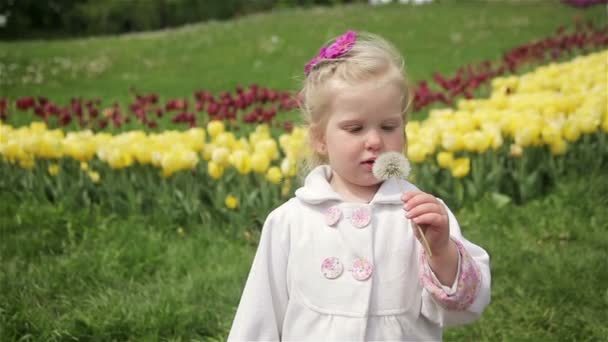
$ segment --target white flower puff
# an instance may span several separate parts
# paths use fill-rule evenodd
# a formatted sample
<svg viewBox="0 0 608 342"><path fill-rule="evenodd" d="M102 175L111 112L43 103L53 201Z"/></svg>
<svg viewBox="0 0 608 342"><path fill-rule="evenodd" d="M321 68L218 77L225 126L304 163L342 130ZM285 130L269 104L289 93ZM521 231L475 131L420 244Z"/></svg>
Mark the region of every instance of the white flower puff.
<svg viewBox="0 0 608 342"><path fill-rule="evenodd" d="M411 167L408 159L402 154L398 152L387 152L380 155L374 162L372 170L374 176L379 180L387 180L391 178L403 179L407 178L411 170Z"/></svg>

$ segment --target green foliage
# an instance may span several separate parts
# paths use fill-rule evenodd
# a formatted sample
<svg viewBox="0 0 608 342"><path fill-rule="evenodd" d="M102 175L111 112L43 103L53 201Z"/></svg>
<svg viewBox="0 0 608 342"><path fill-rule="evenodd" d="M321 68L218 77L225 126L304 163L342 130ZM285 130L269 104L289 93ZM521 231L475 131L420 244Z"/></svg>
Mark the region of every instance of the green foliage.
<svg viewBox="0 0 608 342"><path fill-rule="evenodd" d="M29 200L19 202L5 192L0 192L0 340L61 340L77 338L83 340L194 340L225 339L255 250L256 235L248 240L244 234L233 238L230 225L224 220L212 218L207 222L181 225L157 215L135 215L127 217L105 213L95 204L84 210L69 209L60 204L38 203ZM605 230L608 183L601 172L576 171L561 179L552 193L522 206L512 203L500 204L494 196L489 195L457 212L465 236L488 250L491 256L493 279L493 300L480 321L473 325L447 330L445 340L480 341L511 340L600 340L608 333L601 315L607 304L606 296L608 241Z"/></svg>
<svg viewBox="0 0 608 342"><path fill-rule="evenodd" d="M239 235L248 230L259 230L267 213L285 199L280 196L281 188L266 181L263 175L251 174L246 176L240 175L234 170L227 171L220 182L211 178L202 164L190 172L183 171L166 178L162 177L159 170L149 166L136 166L125 169L114 170L99 161L89 162L89 168L99 173L101 179L99 184L95 184L84 171L80 170L79 162L67 158L59 161L60 173L56 176L49 175L46 168L53 163L40 159L32 170L24 170L17 166L0 161L0 172L7 176L0 179L0 192L4 193L16 202L25 201L42 205L57 205L69 211L82 211L87 208L94 208L102 215L110 215L123 218L134 216L142 216L154 218L158 222L181 225L202 224L214 220L227 223L233 236ZM225 207L224 200L230 194L240 199L238 214Z"/></svg>
<svg viewBox="0 0 608 342"><path fill-rule="evenodd" d="M606 288L608 251L608 237L606 231L608 196L608 183L600 170L593 172L578 171L560 179L554 192L543 198L531 201L523 206L508 204L499 205L496 199L490 196L467 207L457 214L465 236L486 248L491 256L493 301L478 323L468 327L447 330L446 340L472 340L547 341L551 340L570 341L584 341L602 340L608 333L601 314L608 303Z"/></svg>
<svg viewBox="0 0 608 342"><path fill-rule="evenodd" d="M195 22L211 20L223 20L270 9L276 7L289 7L319 5L336 5L354 1L352 0L304 0L288 1L266 0L220 0L210 1L188 0L107 0L103 1L83 0L55 0L49 3L32 0L20 0L0 5L0 13L9 13L7 27L0 30L0 37L7 39L20 39L36 37L49 37L56 36L63 37L123 33L167 28Z"/></svg>
<svg viewBox="0 0 608 342"><path fill-rule="evenodd" d="M514 157L509 155L509 141L495 151L491 149L481 154L475 153L461 153L471 159L471 175L462 179L456 179L448 170L440 168L435 160L428 160L420 164L414 165L414 181L421 189L435 194L444 200L452 208L458 208L468 203L474 202L484 195L491 193L502 202L513 202L521 204L549 193L562 177L578 170L602 170L608 161L608 148L605 141L607 137L605 133L600 132L590 135L585 135L579 142L569 144L565 155L552 155L547 147L530 146L526 147L521 157Z"/></svg>
<svg viewBox="0 0 608 342"><path fill-rule="evenodd" d="M0 232L3 237L1 244L2 274L0 281L0 327L0 338L4 341L21 339L50 340L78 339L117 340L165 339L170 337L199 338L218 335L227 329L225 317L220 314L231 311L234 299L238 297L248 266L239 261L252 258L252 251L242 241L226 239L220 232L226 225L216 220L216 231L208 229L209 222L204 225L178 226L143 217L119 218L113 215L101 215L94 209L89 212L68 211L60 206L19 204L2 197L2 213L14 215L9 219L3 218Z"/></svg>

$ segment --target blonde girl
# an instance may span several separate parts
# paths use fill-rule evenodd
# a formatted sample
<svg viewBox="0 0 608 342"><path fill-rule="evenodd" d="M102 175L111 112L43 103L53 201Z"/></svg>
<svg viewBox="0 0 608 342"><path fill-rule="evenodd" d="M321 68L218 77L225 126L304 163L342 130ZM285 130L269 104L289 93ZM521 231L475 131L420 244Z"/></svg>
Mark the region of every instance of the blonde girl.
<svg viewBox="0 0 608 342"><path fill-rule="evenodd" d="M420 190L405 180L378 180L371 171L376 160L384 152L404 152L406 143L405 130L407 108L412 98L404 74L402 58L393 46L378 36L350 31L327 44L305 67L305 80L301 94L304 117L308 127L313 156L309 162L311 170L294 197L270 213L265 223L258 248L229 336L231 341L374 341L381 340L404 341L441 341L443 327L468 323L478 318L490 300L490 279L489 256L483 249L463 238L456 218L441 200ZM421 227L430 248L429 254L422 248L412 221Z"/></svg>

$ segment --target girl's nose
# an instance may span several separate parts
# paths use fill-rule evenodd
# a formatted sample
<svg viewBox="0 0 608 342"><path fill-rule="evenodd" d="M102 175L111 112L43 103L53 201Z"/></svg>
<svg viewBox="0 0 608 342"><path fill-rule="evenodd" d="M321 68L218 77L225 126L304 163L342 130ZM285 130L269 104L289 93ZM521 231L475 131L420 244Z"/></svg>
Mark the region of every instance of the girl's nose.
<svg viewBox="0 0 608 342"><path fill-rule="evenodd" d="M379 132L375 129L371 129L368 133L366 137L366 149L369 150L378 150L382 145L382 139Z"/></svg>

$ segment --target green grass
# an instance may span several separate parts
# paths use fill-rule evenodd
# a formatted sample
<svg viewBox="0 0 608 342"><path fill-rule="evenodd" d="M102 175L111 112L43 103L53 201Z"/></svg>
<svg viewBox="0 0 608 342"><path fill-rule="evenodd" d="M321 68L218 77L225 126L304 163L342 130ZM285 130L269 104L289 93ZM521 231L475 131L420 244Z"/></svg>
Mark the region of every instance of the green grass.
<svg viewBox="0 0 608 342"><path fill-rule="evenodd" d="M255 249L255 242L228 239L222 231L229 228L220 222L182 227L184 233L180 234L178 226L157 216L123 218L101 213L94 209L72 212L47 204L16 202L13 197L1 194L0 340L67 340L72 337L82 340L200 340L226 337ZM565 177L552 194L522 206L508 204L499 208L490 196L457 212L465 236L488 250L491 256L493 279L493 301L478 323L446 331L446 340L472 341L497 341L600 340L608 336L602 315L608 304L608 237L606 233L608 181L598 172L581 177L580 173Z"/></svg>
<svg viewBox="0 0 608 342"><path fill-rule="evenodd" d="M523 206L509 205L499 209L489 200L480 201L464 209L459 216L463 231L469 239L487 248L491 256L493 282L492 303L480 321L471 327L463 328L448 332L448 340L472 340L553 341L557 340L580 341L594 341L606 339L608 332L602 314L608 306L608 237L607 230L608 214L605 209L608 204L608 182L597 172L583 177L571 176L560 181L553 193L545 198L533 201Z"/></svg>
<svg viewBox="0 0 608 342"><path fill-rule="evenodd" d="M253 251L245 242L229 240L220 233L223 228L220 224L213 228L206 226L183 227L183 233L179 234L177 226L141 217L122 219L86 211L73 213L51 205L13 204L2 207L2 268L0 316L0 340L7 341L18 339L28 335L35 340L59 340L76 337L82 340L132 340L178 337L189 339L220 335L229 327L231 311L240 294L241 288ZM3 197L3 203L12 201Z"/></svg>
<svg viewBox="0 0 608 342"><path fill-rule="evenodd" d="M180 341L225 339L255 251L256 231L251 239L231 237L232 228L224 221L212 218L201 224L176 222L159 212L127 216L114 213L105 206L76 206L60 202L52 205L36 196L21 196L3 188L0 192L0 341L46 341L149 340ZM256 83L282 89L296 89L303 65L323 41L350 28L378 33L393 41L405 55L411 79L428 79L433 71L450 72L468 63L497 58L505 51L517 45L545 37L561 25L572 25L572 17L588 18L605 25L605 12L601 6L583 12L551 1L525 2L440 2L423 7L393 6L374 8L361 5L327 9L289 10L251 16L228 22L194 25L174 30L124 36L54 41L0 42L0 62L16 66L1 77L0 96L44 95L59 103L66 103L72 96L99 97L106 103L129 100L128 88L133 84L140 90L157 92L163 97L190 97L194 89L231 90L238 84ZM561 180L548 196L521 205L508 204L501 207L490 197L467 205L457 214L466 237L487 249L492 256L493 300L479 323L446 331L446 340L473 341L508 341L604 340L608 334L602 314L608 307L608 236L606 232L608 180L597 170L585 174L576 171ZM40 84L22 82L28 66L43 76Z"/></svg>

